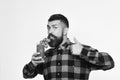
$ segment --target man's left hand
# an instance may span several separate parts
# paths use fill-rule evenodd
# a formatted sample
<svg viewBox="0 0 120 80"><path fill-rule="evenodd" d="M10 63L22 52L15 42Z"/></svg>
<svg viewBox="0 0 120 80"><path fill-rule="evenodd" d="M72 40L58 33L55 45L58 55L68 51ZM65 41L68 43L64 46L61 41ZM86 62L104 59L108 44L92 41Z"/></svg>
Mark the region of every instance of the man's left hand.
<svg viewBox="0 0 120 80"><path fill-rule="evenodd" d="M80 55L81 51L82 51L83 47L80 43L76 38L74 38L74 42L75 42L72 46L71 48L72 52L72 54L76 55Z"/></svg>

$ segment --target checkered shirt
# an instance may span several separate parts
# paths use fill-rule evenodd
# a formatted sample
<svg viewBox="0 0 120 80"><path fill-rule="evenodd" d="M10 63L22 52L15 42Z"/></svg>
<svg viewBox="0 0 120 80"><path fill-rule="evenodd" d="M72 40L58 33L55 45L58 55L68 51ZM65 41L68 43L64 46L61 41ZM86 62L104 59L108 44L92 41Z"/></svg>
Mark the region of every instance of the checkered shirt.
<svg viewBox="0 0 120 80"><path fill-rule="evenodd" d="M107 54L109 53L101 52L97 52L99 51L89 46L85 45L83 45L83 48L80 54L81 55L76 55L72 54L71 47L74 44L70 42L69 39L68 39L63 46L64 46L64 49L56 48L50 49L45 52L45 59L44 57L45 62L40 64L36 67L30 62L24 66L23 71L23 77L26 78L32 78L36 76L37 74L41 74L43 75L45 80L88 80L90 72L93 70L98 70L103 69L101 70L106 70L110 69L114 67L114 63L113 60L110 55Z"/></svg>

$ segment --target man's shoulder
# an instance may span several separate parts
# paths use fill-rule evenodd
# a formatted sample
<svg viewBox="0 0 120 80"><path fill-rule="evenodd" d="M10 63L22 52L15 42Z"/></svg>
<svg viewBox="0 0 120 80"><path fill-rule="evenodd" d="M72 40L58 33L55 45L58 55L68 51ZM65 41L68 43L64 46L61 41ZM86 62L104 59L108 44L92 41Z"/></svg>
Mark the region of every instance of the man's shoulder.
<svg viewBox="0 0 120 80"><path fill-rule="evenodd" d="M83 44L80 44L85 48L90 48L91 46Z"/></svg>

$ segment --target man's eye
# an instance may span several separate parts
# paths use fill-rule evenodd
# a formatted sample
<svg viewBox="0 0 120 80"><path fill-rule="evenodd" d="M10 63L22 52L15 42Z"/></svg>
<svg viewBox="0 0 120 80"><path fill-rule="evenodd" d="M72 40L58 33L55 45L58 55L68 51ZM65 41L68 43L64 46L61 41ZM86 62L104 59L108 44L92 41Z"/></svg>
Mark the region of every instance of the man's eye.
<svg viewBox="0 0 120 80"><path fill-rule="evenodd" d="M53 28L56 29L58 28L54 26Z"/></svg>
<svg viewBox="0 0 120 80"><path fill-rule="evenodd" d="M50 28L48 25L47 27L48 31Z"/></svg>

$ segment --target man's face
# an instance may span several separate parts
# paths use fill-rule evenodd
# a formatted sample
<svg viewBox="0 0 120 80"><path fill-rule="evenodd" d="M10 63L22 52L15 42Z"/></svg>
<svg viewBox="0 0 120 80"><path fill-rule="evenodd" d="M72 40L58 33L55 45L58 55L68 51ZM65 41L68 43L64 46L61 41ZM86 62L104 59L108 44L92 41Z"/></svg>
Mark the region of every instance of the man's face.
<svg viewBox="0 0 120 80"><path fill-rule="evenodd" d="M55 47L59 46L62 42L63 41L63 37L64 25L63 27L64 23L59 20L54 20L49 22L48 23L47 27L48 31L48 37L50 40L50 42L48 43L50 47Z"/></svg>

